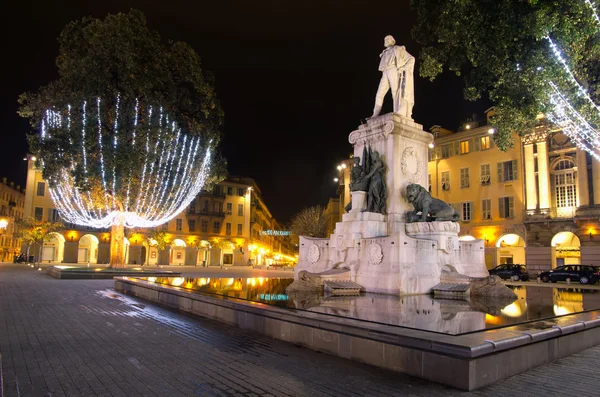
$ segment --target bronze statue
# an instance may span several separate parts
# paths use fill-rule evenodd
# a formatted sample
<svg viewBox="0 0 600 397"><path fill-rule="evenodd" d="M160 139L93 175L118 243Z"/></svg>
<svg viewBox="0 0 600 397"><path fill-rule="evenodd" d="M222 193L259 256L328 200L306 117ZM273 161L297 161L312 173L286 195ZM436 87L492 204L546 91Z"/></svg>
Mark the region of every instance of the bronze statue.
<svg viewBox="0 0 600 397"><path fill-rule="evenodd" d="M377 151L373 151L371 156L372 158L370 169L370 171L365 178L369 179L368 195L367 200L367 207L366 211L375 213L386 214L386 205L387 193L386 184L384 179L385 165L381 159L379 154Z"/></svg>
<svg viewBox="0 0 600 397"><path fill-rule="evenodd" d="M354 163L353 167L351 171L350 177L351 183L350 181L349 187L351 192L356 191L367 191L368 189L369 181L366 177L364 169L360 164L360 157L354 157Z"/></svg>
<svg viewBox="0 0 600 397"><path fill-rule="evenodd" d="M414 209L412 212L407 213L407 222L410 223L414 222L437 221L458 221L460 217L458 213L449 205L443 201L432 197L430 193L423 186L416 184L409 184L406 188L408 202L413 205Z"/></svg>

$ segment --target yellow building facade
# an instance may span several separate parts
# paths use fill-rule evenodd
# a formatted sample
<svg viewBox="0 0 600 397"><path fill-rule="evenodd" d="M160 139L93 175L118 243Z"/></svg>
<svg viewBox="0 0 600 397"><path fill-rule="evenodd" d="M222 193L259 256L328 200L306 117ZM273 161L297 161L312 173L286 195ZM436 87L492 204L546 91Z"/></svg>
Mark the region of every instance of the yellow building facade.
<svg viewBox="0 0 600 397"><path fill-rule="evenodd" d="M19 255L21 251L21 240L17 237L16 223L24 217L24 201L25 195L20 186L16 186L13 182L8 183L7 178L3 178L0 184L0 262L12 262L15 256Z"/></svg>
<svg viewBox="0 0 600 397"><path fill-rule="evenodd" d="M125 246L125 259L128 264L148 265L235 266L264 266L293 264L298 260L290 236L271 215L254 180L247 177L230 177L207 191L201 192L184 211L163 225L152 229L126 229ZM45 263L76 263L85 264L108 263L110 252L110 230L97 229L65 223L65 231L51 234L44 243L41 260ZM61 221L59 213L55 208L48 191L48 185L35 166L35 159L30 157L28 161L27 186L24 202L24 216L51 221ZM156 231L164 231L166 244L163 250L152 237Z"/></svg>
<svg viewBox="0 0 600 397"><path fill-rule="evenodd" d="M435 146L431 149L428 166L429 188L432 195L451 204L460 215L461 239L480 239L485 241L485 256L488 269L503 263L525 263L532 274L564 264L586 264L600 266L600 163L575 146L564 133L549 129L541 117L539 125L534 131L521 137L514 135L514 148L502 151L495 147L492 140L494 131L487 123L469 123L460 132L453 132L434 125L431 130L435 138ZM488 117L494 113L490 108Z"/></svg>
<svg viewBox="0 0 600 397"><path fill-rule="evenodd" d="M514 148L503 152L493 145L493 129L485 123L471 123L461 132L453 132L434 125L431 130L435 138L435 147L430 149L428 168L429 190L433 196L442 200L453 206L460 216L461 231L459 238L463 240L478 239L485 241L485 259L487 267L491 268L503 263L525 263L525 229L523 223L523 160L520 148L520 140L516 136Z"/></svg>

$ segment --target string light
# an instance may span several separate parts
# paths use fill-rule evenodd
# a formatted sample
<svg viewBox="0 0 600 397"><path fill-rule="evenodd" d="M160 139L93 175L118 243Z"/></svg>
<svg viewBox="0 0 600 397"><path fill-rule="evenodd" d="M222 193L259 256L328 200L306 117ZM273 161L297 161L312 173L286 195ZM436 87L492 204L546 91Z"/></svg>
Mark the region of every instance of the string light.
<svg viewBox="0 0 600 397"><path fill-rule="evenodd" d="M152 106L144 113L137 98L134 107L129 108L134 112L132 129L122 128L122 122L133 119L127 117L125 108L121 109L120 95L116 97L113 131L103 129L103 102L97 97L97 111L92 120L88 119L86 101L81 108L81 127L71 121L71 105L68 106L67 121L63 127L61 113L50 110L46 112L40 133L41 139L49 139L51 131L64 127L70 132L80 127L81 145L73 159L80 158L83 168L85 181L89 182L91 168L100 170L99 182L104 190L100 202L94 201L91 192L78 189L72 170L76 169L75 159L69 167L62 168L58 174L50 179L50 194L61 217L67 222L97 228L108 228L115 223L122 221L126 227L154 227L167 222L185 209L203 188L210 172L212 140L202 145L200 137L189 137L160 109L159 115L153 115ZM130 169L125 172L118 172L118 147L125 142L133 142L136 136L139 120L145 120L145 158L141 170ZM87 147L88 125L97 124L97 148ZM105 161L112 161L112 170L105 172ZM58 150L63 151L63 143L56 139Z"/></svg>

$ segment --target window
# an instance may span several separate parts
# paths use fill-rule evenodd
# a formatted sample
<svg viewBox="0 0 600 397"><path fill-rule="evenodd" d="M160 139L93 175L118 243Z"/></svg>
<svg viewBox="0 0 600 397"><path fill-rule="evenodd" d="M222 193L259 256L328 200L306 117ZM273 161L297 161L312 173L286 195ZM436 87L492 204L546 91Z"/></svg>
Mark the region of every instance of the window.
<svg viewBox="0 0 600 397"><path fill-rule="evenodd" d="M464 188L469 187L469 168L461 168L460 171L460 178L461 188Z"/></svg>
<svg viewBox="0 0 600 397"><path fill-rule="evenodd" d="M188 224L189 232L195 232L195 220L188 220Z"/></svg>
<svg viewBox="0 0 600 397"><path fill-rule="evenodd" d="M432 175L430 174L428 174L428 190L430 194L432 190Z"/></svg>
<svg viewBox="0 0 600 397"><path fill-rule="evenodd" d="M176 231L182 231L182 219L178 218L177 220L176 218Z"/></svg>
<svg viewBox="0 0 600 397"><path fill-rule="evenodd" d="M222 191L221 190L221 186L215 185L217 186L214 186L213 190L213 194L216 196L221 196Z"/></svg>
<svg viewBox="0 0 600 397"><path fill-rule="evenodd" d="M168 222L167 222L162 225L162 229L163 231L167 231L168 229Z"/></svg>
<svg viewBox="0 0 600 397"><path fill-rule="evenodd" d="M467 140L460 142L460 154L468 154L469 152L469 141Z"/></svg>
<svg viewBox="0 0 600 397"><path fill-rule="evenodd" d="M196 212L195 203L196 205L196 200L192 200L189 206L189 211L190 213L194 213Z"/></svg>
<svg viewBox="0 0 600 397"><path fill-rule="evenodd" d="M58 210L56 209L49 209L48 212L48 221L51 222L57 222L59 221L59 217Z"/></svg>
<svg viewBox="0 0 600 397"><path fill-rule="evenodd" d="M34 216L36 220L41 221L43 218L43 208L39 207L35 207L34 212Z"/></svg>
<svg viewBox="0 0 600 397"><path fill-rule="evenodd" d="M501 182L517 180L517 160L502 162L497 164L498 178L499 182Z"/></svg>
<svg viewBox="0 0 600 397"><path fill-rule="evenodd" d="M213 208L215 213L219 213L222 212L222 203L217 201L216 200L213 204Z"/></svg>
<svg viewBox="0 0 600 397"><path fill-rule="evenodd" d="M221 223L217 221L216 220L213 224L213 233L220 233L221 225Z"/></svg>
<svg viewBox="0 0 600 397"><path fill-rule="evenodd" d="M488 164L484 164L480 166L480 181L482 185L489 185L491 181L490 169L490 165Z"/></svg>
<svg viewBox="0 0 600 397"><path fill-rule="evenodd" d="M242 188L238 188L238 196L243 197L244 195L244 189Z"/></svg>
<svg viewBox="0 0 600 397"><path fill-rule="evenodd" d="M244 205L242 204L238 204L238 216L243 216L244 214Z"/></svg>
<svg viewBox="0 0 600 397"><path fill-rule="evenodd" d="M204 200L203 206L203 210L204 212L208 212L209 204L208 200Z"/></svg>
<svg viewBox="0 0 600 397"><path fill-rule="evenodd" d="M499 198L499 217L502 218L510 218L514 217L514 198L512 197L503 197Z"/></svg>
<svg viewBox="0 0 600 397"><path fill-rule="evenodd" d="M451 156L452 156L452 145L442 145L441 148L441 157L443 158L447 158Z"/></svg>
<svg viewBox="0 0 600 397"><path fill-rule="evenodd" d="M44 196L45 194L45 182L38 182L37 187L37 196Z"/></svg>
<svg viewBox="0 0 600 397"><path fill-rule="evenodd" d="M244 225L240 224L237 224L237 235L240 236L243 234L242 230L242 226Z"/></svg>
<svg viewBox="0 0 600 397"><path fill-rule="evenodd" d="M231 228L231 223L226 223L226 235L231 235L231 231L232 227Z"/></svg>
<svg viewBox="0 0 600 397"><path fill-rule="evenodd" d="M491 219L491 199L486 199L482 200L482 220L487 220Z"/></svg>
<svg viewBox="0 0 600 397"><path fill-rule="evenodd" d="M229 215L233 214L232 213L232 203L228 202L227 204L226 202L226 213Z"/></svg>
<svg viewBox="0 0 600 397"><path fill-rule="evenodd" d="M565 159L564 160L560 160L554 168L554 170L559 172L554 174L554 179L556 202L557 208L572 207L576 206L576 174L573 168L574 164L571 160Z"/></svg>
<svg viewBox="0 0 600 397"><path fill-rule="evenodd" d="M201 232L206 233L208 232L208 221L204 220L202 220L201 223Z"/></svg>
<svg viewBox="0 0 600 397"><path fill-rule="evenodd" d="M461 220L464 221L471 221L473 217L473 203L471 202L465 202L461 203Z"/></svg>
<svg viewBox="0 0 600 397"><path fill-rule="evenodd" d="M450 190L450 172L448 171L444 171L442 172L441 173L441 184L442 190Z"/></svg>
<svg viewBox="0 0 600 397"><path fill-rule="evenodd" d="M480 137L479 144L480 142L480 150L486 150L490 149L490 137L488 136L482 136L484 137Z"/></svg>
<svg viewBox="0 0 600 397"><path fill-rule="evenodd" d="M231 253L224 253L223 256L223 264L228 265L232 265L233 263L233 254Z"/></svg>
<svg viewBox="0 0 600 397"><path fill-rule="evenodd" d="M233 194L233 187L229 186L227 188L227 195L232 196Z"/></svg>

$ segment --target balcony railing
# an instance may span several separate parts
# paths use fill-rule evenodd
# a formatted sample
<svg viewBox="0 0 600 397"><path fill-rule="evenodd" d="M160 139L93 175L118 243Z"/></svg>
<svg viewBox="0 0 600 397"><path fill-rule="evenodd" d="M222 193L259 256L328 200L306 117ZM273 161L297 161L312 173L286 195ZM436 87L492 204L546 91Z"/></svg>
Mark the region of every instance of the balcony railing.
<svg viewBox="0 0 600 397"><path fill-rule="evenodd" d="M575 218L577 207L551 207L549 208L545 208L529 210L524 210L524 222L544 222L554 220L566 220Z"/></svg>
<svg viewBox="0 0 600 397"><path fill-rule="evenodd" d="M225 212L221 211L213 211L207 210L200 208L189 208L187 212L189 216L190 215L206 216L224 218L225 216Z"/></svg>

